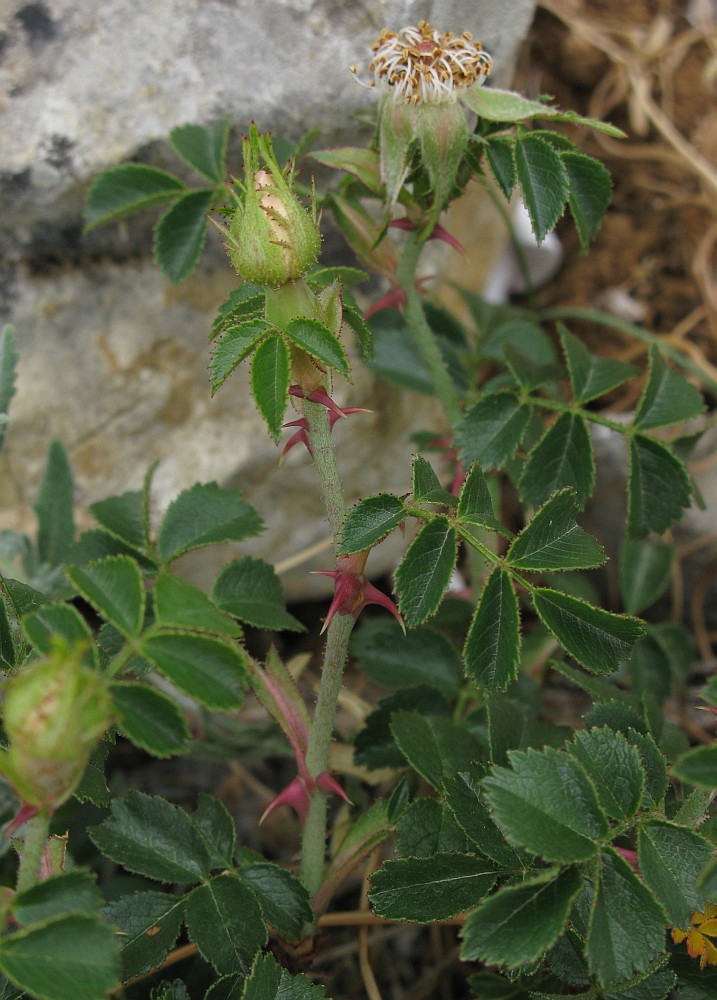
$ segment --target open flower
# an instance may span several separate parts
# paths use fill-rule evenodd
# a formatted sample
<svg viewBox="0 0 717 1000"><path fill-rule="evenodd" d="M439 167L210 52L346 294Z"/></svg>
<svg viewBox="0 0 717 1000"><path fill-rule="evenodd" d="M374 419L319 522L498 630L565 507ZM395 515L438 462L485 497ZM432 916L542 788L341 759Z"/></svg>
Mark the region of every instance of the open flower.
<svg viewBox="0 0 717 1000"><path fill-rule="evenodd" d="M384 29L372 47L373 57L368 70L374 75L370 86L377 86L382 90L379 111L379 141L381 177L386 187L388 209L394 205L413 164L415 148L428 177L433 199L424 234L429 235L450 198L468 141L468 129L464 112L458 102L475 88L480 87L492 69L492 58L468 31L458 36L450 32L439 32L426 21L420 21L417 27L407 27L397 33Z"/></svg>
<svg viewBox="0 0 717 1000"><path fill-rule="evenodd" d="M673 939L677 944L686 940L688 954L693 958L700 958L700 970L708 964L717 965L717 904L708 902L703 912L693 912L689 928L685 930L675 928L671 931Z"/></svg>

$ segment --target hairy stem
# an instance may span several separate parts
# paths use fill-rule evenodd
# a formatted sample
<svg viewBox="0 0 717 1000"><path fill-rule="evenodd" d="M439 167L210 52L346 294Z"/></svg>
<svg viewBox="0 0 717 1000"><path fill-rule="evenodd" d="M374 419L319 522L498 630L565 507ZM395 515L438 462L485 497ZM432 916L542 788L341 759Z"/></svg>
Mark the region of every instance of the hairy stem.
<svg viewBox="0 0 717 1000"><path fill-rule="evenodd" d="M39 881L40 868L43 854L49 835L49 811L42 810L26 822L25 836L20 853L19 867L17 881L17 891L21 892L31 887Z"/></svg>
<svg viewBox="0 0 717 1000"><path fill-rule="evenodd" d="M398 277L406 297L405 318L415 338L419 353L430 374L437 395L443 407L446 416L452 428L457 424L461 417L461 410L451 378L435 337L426 320L421 300L415 286L416 270L423 244L419 240L416 233L408 233L398 269Z"/></svg>
<svg viewBox="0 0 717 1000"><path fill-rule="evenodd" d="M330 747L337 704L347 657L349 638L355 621L352 616L338 613L333 619L328 630L319 692L310 735L306 760L308 772L313 778L328 769ZM301 879L312 897L320 887L323 876L326 836L327 797L324 792L316 788L311 799L303 834L301 865Z"/></svg>
<svg viewBox="0 0 717 1000"><path fill-rule="evenodd" d="M311 729L306 759L307 769L313 778L328 769L330 747L336 710L344 669L348 654L349 639L354 623L353 616L338 613L332 620L328 629L318 696ZM326 408L306 400L304 404L304 412L309 424L309 435L322 491L322 495L334 542L334 553L338 555L338 539L345 511L343 492L331 440L329 417ZM301 879L312 897L320 887L324 870L327 812L327 796L321 789L315 788L310 803L302 840L301 865Z"/></svg>
<svg viewBox="0 0 717 1000"><path fill-rule="evenodd" d="M334 542L334 553L338 555L337 545L340 531L345 513L345 506L342 486L336 463L331 436L331 431L328 411L323 405L304 400L304 412L309 425L309 435L315 463L321 486L322 496Z"/></svg>

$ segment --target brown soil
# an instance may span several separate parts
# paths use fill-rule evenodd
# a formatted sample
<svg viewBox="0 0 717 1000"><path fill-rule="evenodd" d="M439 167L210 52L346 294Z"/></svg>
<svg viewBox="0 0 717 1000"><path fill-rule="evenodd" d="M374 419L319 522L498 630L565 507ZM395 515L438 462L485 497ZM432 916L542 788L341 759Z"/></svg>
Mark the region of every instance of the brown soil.
<svg viewBox="0 0 717 1000"><path fill-rule="evenodd" d="M589 256L581 256L573 226L567 219L560 227L567 259L557 279L540 292L540 305L607 307L616 290L629 296L641 323L683 351L713 380L717 374L717 73L717 22L708 23L709 2L654 0L539 0L537 15L519 66L518 88L532 94L551 94L560 106L613 122L628 134L620 141L570 128L570 136L609 167L614 181L614 199ZM604 329L580 331L600 348L634 361L645 355L645 346L618 334L606 340Z"/></svg>

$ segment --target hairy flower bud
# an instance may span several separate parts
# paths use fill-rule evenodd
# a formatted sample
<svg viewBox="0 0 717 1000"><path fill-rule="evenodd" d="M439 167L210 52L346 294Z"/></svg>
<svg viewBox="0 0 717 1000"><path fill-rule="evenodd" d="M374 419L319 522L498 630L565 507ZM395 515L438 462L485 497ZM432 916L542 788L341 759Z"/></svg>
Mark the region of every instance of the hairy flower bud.
<svg viewBox="0 0 717 1000"><path fill-rule="evenodd" d="M293 169L285 176L276 159L268 136L260 136L254 125L243 142L245 178L237 209L229 224L228 252L234 266L246 282L276 287L302 277L316 261L320 253L321 237L314 213L307 211L293 191Z"/></svg>
<svg viewBox="0 0 717 1000"><path fill-rule="evenodd" d="M30 664L10 680L6 690L4 706L4 724L10 747L0 757L0 771L13 786L22 800L29 805L57 807L69 798L81 780L92 749L111 721L111 699L102 677L81 662L81 650L58 649L50 657Z"/></svg>
<svg viewBox="0 0 717 1000"><path fill-rule="evenodd" d="M415 165L415 156L426 170L433 196L433 204L425 225L425 236L429 235L449 200L468 141L468 130L461 104L476 88L480 87L492 69L492 58L467 31L457 37L450 32L440 32L423 20L416 27L407 27L397 34L384 29L372 47L373 55L369 68L374 77L371 85L378 85L382 90L379 111L379 146L381 177L386 186L386 198L389 209L397 201L404 182Z"/></svg>

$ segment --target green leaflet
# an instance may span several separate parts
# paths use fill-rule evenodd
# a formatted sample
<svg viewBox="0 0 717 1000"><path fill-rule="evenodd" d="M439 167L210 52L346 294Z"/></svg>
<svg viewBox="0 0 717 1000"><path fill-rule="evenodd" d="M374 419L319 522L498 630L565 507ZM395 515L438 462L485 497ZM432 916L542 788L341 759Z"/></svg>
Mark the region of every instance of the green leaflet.
<svg viewBox="0 0 717 1000"><path fill-rule="evenodd" d="M427 459L420 455L414 455L412 469L412 491L414 503L433 504L439 504L451 506L455 506L457 501L455 497L442 487L438 477Z"/></svg>
<svg viewBox="0 0 717 1000"><path fill-rule="evenodd" d="M122 933L122 977L125 981L159 966L168 953L173 948L179 934L183 916L184 898L158 891L143 891L128 894L106 906L104 912L109 923L119 928Z"/></svg>
<svg viewBox="0 0 717 1000"><path fill-rule="evenodd" d="M657 347L653 345L650 352L648 377L635 416L635 426L644 431L684 422L700 415L704 409L704 402L699 391L693 386L679 373L667 366L662 354Z"/></svg>
<svg viewBox="0 0 717 1000"><path fill-rule="evenodd" d="M644 626L639 620L625 615L617 615L578 599L548 588L536 588L531 592L535 608L542 621L568 652L583 666L595 673L610 673L617 669L621 662L629 658L633 645L644 632Z"/></svg>
<svg viewBox="0 0 717 1000"><path fill-rule="evenodd" d="M8 325L0 329L0 447L2 444L7 423L8 410L10 402L15 393L16 370L18 359L14 329Z"/></svg>
<svg viewBox="0 0 717 1000"><path fill-rule="evenodd" d="M186 923L189 934L204 959L212 964L220 974L242 973L247 974L256 955L269 939L260 906L253 892L238 876L223 873L193 890L186 903Z"/></svg>
<svg viewBox="0 0 717 1000"><path fill-rule="evenodd" d="M470 961L480 960L488 964L504 965L514 968L537 959L552 946L563 931L573 901L582 885L578 871L572 867L557 874L552 870L520 885L504 887L483 902L476 912L470 916L462 932L463 943L461 951L462 959Z"/></svg>
<svg viewBox="0 0 717 1000"><path fill-rule="evenodd" d="M205 484L196 484L184 491L169 505L159 531L158 540L158 549L163 562L168 563L189 551L207 545L240 540L260 534L264 527L262 520L253 508L243 500L238 490L221 488L214 482Z"/></svg>
<svg viewBox="0 0 717 1000"><path fill-rule="evenodd" d="M64 603L47 605L22 618L22 630L39 653L49 655L52 651L53 643L60 637L67 643L68 649L81 642L85 648L82 660L91 666L97 666L97 647L91 642L92 632L86 621L73 605Z"/></svg>
<svg viewBox="0 0 717 1000"><path fill-rule="evenodd" d="M236 829L234 821L227 809L221 801L215 797L202 792L199 796L198 805L192 817L193 822L199 829L204 837L209 849L213 868L230 868L233 864L234 853L236 846Z"/></svg>
<svg viewBox="0 0 717 1000"><path fill-rule="evenodd" d="M435 799L424 797L414 800L402 813L398 821L396 843L396 852L403 857L429 857L438 853L465 852L468 848L466 837L450 811Z"/></svg>
<svg viewBox="0 0 717 1000"><path fill-rule="evenodd" d="M667 530L691 503L691 484L684 465L667 446L649 437L636 433L630 441L628 492L628 512L627 523L629 537L642 538L651 531L660 534Z"/></svg>
<svg viewBox="0 0 717 1000"><path fill-rule="evenodd" d="M176 628L184 628L231 636L241 635L241 627L228 615L217 609L214 603L201 591L177 576L165 571L158 575L154 590L154 608L156 624Z"/></svg>
<svg viewBox="0 0 717 1000"><path fill-rule="evenodd" d="M284 937L296 941L301 940L304 928L314 917L309 894L298 878L285 868L265 861L254 861L242 866L240 873L241 879L249 886L260 905L265 921Z"/></svg>
<svg viewBox="0 0 717 1000"><path fill-rule="evenodd" d="M578 502L582 507L593 491L595 475L592 446L585 419L579 414L566 412L561 414L530 453L522 474L520 485L521 495L525 502L535 506L542 504L557 490L571 486L577 495Z"/></svg>
<svg viewBox="0 0 717 1000"><path fill-rule="evenodd" d="M517 175L536 240L540 244L548 233L552 230L563 213L569 190L568 173L561 157L550 144L543 139L529 133L516 138L514 153Z"/></svg>
<svg viewBox="0 0 717 1000"><path fill-rule="evenodd" d="M665 914L650 892L625 860L610 847L602 851L596 865L594 897L586 944L587 957L590 970L603 987L615 986L646 970L665 946Z"/></svg>
<svg viewBox="0 0 717 1000"><path fill-rule="evenodd" d="M524 865L523 860L506 839L490 817L488 810L481 797L480 781L484 776L484 769L480 764L472 763L466 771L462 771L444 780L445 800L460 826L479 852L490 858L501 868L520 870Z"/></svg>
<svg viewBox="0 0 717 1000"><path fill-rule="evenodd" d="M213 346L209 368L213 395L241 362L248 357L263 338L276 329L272 324L260 317L252 317L227 328L218 338Z"/></svg>
<svg viewBox="0 0 717 1000"><path fill-rule="evenodd" d="M672 574L675 551L672 545L652 539L625 539L620 546L618 562L618 576L621 594L626 611L631 614L637 614L654 603L665 591L669 585Z"/></svg>
<svg viewBox="0 0 717 1000"><path fill-rule="evenodd" d="M411 766L438 791L442 790L444 779L468 767L472 759L478 756L478 744L465 728L452 723L450 719L440 715L424 715L417 711L396 711L392 717L391 728L397 745Z"/></svg>
<svg viewBox="0 0 717 1000"><path fill-rule="evenodd" d="M407 516L402 499L392 494L382 493L362 500L348 511L342 529L339 544L340 552L348 554L359 552L371 547L379 542L404 521Z"/></svg>
<svg viewBox="0 0 717 1000"><path fill-rule="evenodd" d="M146 208L155 204L176 198L185 190L183 183L176 177L162 170L142 164L127 163L103 172L91 188L88 196L85 213L86 232L103 223Z"/></svg>
<svg viewBox="0 0 717 1000"><path fill-rule="evenodd" d="M86 600L124 635L137 636L141 630L144 616L144 590L141 572L136 562L127 556L116 556L90 563L83 567L73 566L66 570L67 576Z"/></svg>
<svg viewBox="0 0 717 1000"><path fill-rule="evenodd" d="M290 356L288 347L280 335L272 335L263 340L256 350L252 360L251 375L252 393L258 409L265 421L274 440L278 441L287 404L290 374Z"/></svg>
<svg viewBox="0 0 717 1000"><path fill-rule="evenodd" d="M170 133L170 142L180 157L188 164L209 180L219 183L224 182L226 145L231 122L230 116L225 116L212 129L193 124L187 124L175 127Z"/></svg>
<svg viewBox="0 0 717 1000"><path fill-rule="evenodd" d="M492 499L487 482L480 467L477 463L472 463L460 493L456 516L462 523L481 526L493 530L510 537L510 533L502 526L495 516Z"/></svg>
<svg viewBox="0 0 717 1000"><path fill-rule="evenodd" d="M462 681L463 672L460 657L454 644L440 632L434 630L430 627L419 626L404 635L398 624L387 617L377 617L364 621L352 636L352 651L357 660L357 667L376 683L386 687L411 687L423 684L433 686L449 695L457 693Z"/></svg>
<svg viewBox="0 0 717 1000"><path fill-rule="evenodd" d="M82 983L82 996L88 1000L104 1000L108 992L117 986L119 975L119 942L111 927L95 915L77 913L57 917L5 936L0 943L0 971L32 996L45 1000L78 1000L78 984Z"/></svg>
<svg viewBox="0 0 717 1000"><path fill-rule="evenodd" d="M681 756L672 768L672 772L676 777L685 782L702 788L711 789L717 788L717 742L707 746L701 746L689 751Z"/></svg>
<svg viewBox="0 0 717 1000"><path fill-rule="evenodd" d="M398 711L416 712L426 715L449 715L450 711L448 703L436 688L424 685L405 687L390 696L381 699L377 707L367 718L363 729L357 734L354 745L354 762L370 769L404 768L406 759L397 746L391 728L392 715Z"/></svg>
<svg viewBox="0 0 717 1000"><path fill-rule="evenodd" d="M255 627L276 630L304 631L304 626L287 611L281 583L273 567L264 561L247 556L227 564L214 582L212 589L212 600L217 607L246 623Z"/></svg>
<svg viewBox="0 0 717 1000"><path fill-rule="evenodd" d="M457 555L457 540L456 531L445 517L438 517L421 528L406 552L396 572L396 588L399 594L399 609L409 627L421 624L435 613L445 593L455 566Z"/></svg>
<svg viewBox="0 0 717 1000"><path fill-rule="evenodd" d="M638 853L640 874L664 907L671 925L680 928L687 928L693 912L704 910L705 896L696 888L699 876L712 857L713 844L693 831L661 822L650 822L640 828L638 836Z"/></svg>
<svg viewBox="0 0 717 1000"><path fill-rule="evenodd" d="M102 898L96 884L96 877L93 873L78 869L74 869L50 877L17 894L12 903L12 915L19 925L30 925L71 912L82 912L93 913L99 910L102 904Z"/></svg>
<svg viewBox="0 0 717 1000"><path fill-rule="evenodd" d="M581 763L594 784L601 807L609 817L615 820L623 820L633 815L638 809L642 801L645 779L639 752L622 734L603 727L577 732L568 749Z"/></svg>
<svg viewBox="0 0 717 1000"><path fill-rule="evenodd" d="M510 767L495 767L483 783L496 821L505 832L511 842L550 861L572 862L586 860L595 855L597 842L607 834L608 827L593 786L581 765L572 756L549 748L539 753L533 750L509 752Z"/></svg>
<svg viewBox="0 0 717 1000"><path fill-rule="evenodd" d="M562 323L557 323L566 360L574 399L576 403L583 404L597 398L622 384L629 379L637 375L639 371L635 366L609 358L604 358L591 355L579 339L571 333Z"/></svg>
<svg viewBox="0 0 717 1000"><path fill-rule="evenodd" d="M187 723L176 703L166 695L146 684L123 681L110 685L118 728L131 742L156 757L165 758L184 752L188 749L190 733Z"/></svg>
<svg viewBox="0 0 717 1000"><path fill-rule="evenodd" d="M144 516L143 491L129 491L120 495L90 504L90 512L98 523L112 534L136 549L143 550L148 544L147 527Z"/></svg>
<svg viewBox="0 0 717 1000"><path fill-rule="evenodd" d="M213 637L191 633L168 630L150 635L143 639L140 646L141 654L149 660L179 688L206 708L222 711L240 707L243 702L242 688L248 683L244 654L239 646Z"/></svg>
<svg viewBox="0 0 717 1000"><path fill-rule="evenodd" d="M195 267L205 243L208 223L208 214L212 206L214 191L210 189L199 189L180 196L160 219L156 227L153 248L155 261L169 281L175 285L181 283Z"/></svg>
<svg viewBox="0 0 717 1000"><path fill-rule="evenodd" d="M174 883L194 882L207 877L210 871L210 857L205 840L186 812L160 797L133 791L123 798L115 798L112 802L109 815L99 825L89 829L90 839L103 854L130 871L161 882Z"/></svg>
<svg viewBox="0 0 717 1000"><path fill-rule="evenodd" d="M312 984L303 974L292 976L287 970L280 966L270 953L257 955L250 973L244 984L240 1000L325 1000L326 995L323 986ZM218 993L216 997L213 989L207 996L207 1000L226 1000L226 995ZM233 993L230 1000L235 1000ZM239 994L235 994L238 1000Z"/></svg>
<svg viewBox="0 0 717 1000"><path fill-rule="evenodd" d="M325 326L315 320L304 318L292 320L287 326L285 332L289 340L296 346L310 355L320 363L336 370L346 377L350 375L350 365L344 349L337 337Z"/></svg>
<svg viewBox="0 0 717 1000"><path fill-rule="evenodd" d="M547 501L513 542L506 556L506 564L516 569L545 572L562 570L595 568L607 561L603 549L594 538L577 524L575 517L579 510L574 490L568 487L555 494Z"/></svg>
<svg viewBox="0 0 717 1000"><path fill-rule="evenodd" d="M428 923L453 916L476 905L490 890L495 882L497 871L491 862L473 855L454 853L444 853L425 858L405 858L387 861L382 868L372 875L369 899L375 913L387 919Z"/></svg>
<svg viewBox="0 0 717 1000"><path fill-rule="evenodd" d="M455 433L455 446L464 465L475 462L485 471L494 468L502 468L513 456L521 441L530 418L530 409L509 392L500 392L485 396L469 410L457 426Z"/></svg>
<svg viewBox="0 0 717 1000"><path fill-rule="evenodd" d="M498 565L491 573L484 587L467 636L463 652L466 672L479 686L491 691L504 690L516 676L520 652L520 622L518 604L509 573Z"/></svg>
<svg viewBox="0 0 717 1000"><path fill-rule="evenodd" d="M40 560L52 566L57 566L67 559L74 537L74 488L72 474L67 453L62 443L57 439L53 439L49 446L45 470L39 493L34 505L38 520L37 548Z"/></svg>
<svg viewBox="0 0 717 1000"><path fill-rule="evenodd" d="M567 173L569 188L569 206L580 240L582 252L587 253L590 243L595 237L609 205L612 191L612 184L609 172L599 160L578 152L566 151L561 153L560 158Z"/></svg>
<svg viewBox="0 0 717 1000"><path fill-rule="evenodd" d="M532 118L557 120L586 126L616 138L624 137L625 133L611 124L594 119L582 117L571 111L565 111L542 101L531 100L518 93L493 87L480 87L473 86L462 93L462 101L481 117L491 121L515 123Z"/></svg>
<svg viewBox="0 0 717 1000"><path fill-rule="evenodd" d="M499 185L506 199L510 198L516 182L516 173L513 155L513 141L503 137L497 136L491 138L486 145L485 151L492 174Z"/></svg>

